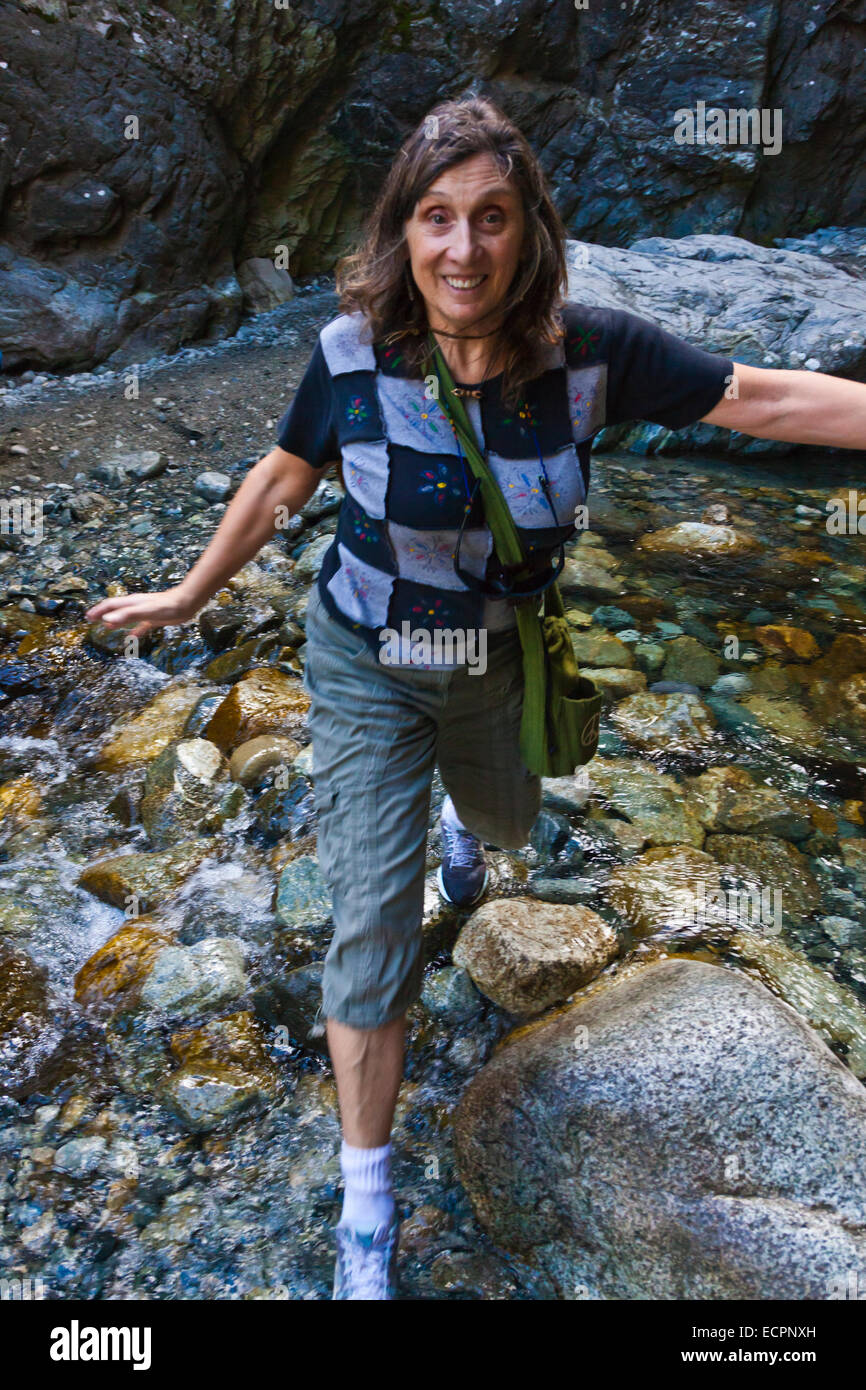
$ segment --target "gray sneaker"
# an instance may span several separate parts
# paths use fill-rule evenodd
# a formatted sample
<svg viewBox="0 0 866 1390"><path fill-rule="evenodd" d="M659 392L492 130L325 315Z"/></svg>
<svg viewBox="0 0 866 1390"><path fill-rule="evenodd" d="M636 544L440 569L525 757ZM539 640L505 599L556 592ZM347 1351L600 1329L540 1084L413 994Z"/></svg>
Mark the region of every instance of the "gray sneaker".
<svg viewBox="0 0 866 1390"><path fill-rule="evenodd" d="M460 908L471 908L484 896L489 880L489 873L481 841L458 821L450 796L446 796L440 814L440 829L442 845L442 857L437 876L439 892L445 900Z"/></svg>
<svg viewBox="0 0 866 1390"><path fill-rule="evenodd" d="M336 1262L332 1298L350 1300L393 1300L397 1298L397 1252L401 1221L395 1211L389 1224L381 1223L373 1233L362 1233L340 1222L336 1227Z"/></svg>

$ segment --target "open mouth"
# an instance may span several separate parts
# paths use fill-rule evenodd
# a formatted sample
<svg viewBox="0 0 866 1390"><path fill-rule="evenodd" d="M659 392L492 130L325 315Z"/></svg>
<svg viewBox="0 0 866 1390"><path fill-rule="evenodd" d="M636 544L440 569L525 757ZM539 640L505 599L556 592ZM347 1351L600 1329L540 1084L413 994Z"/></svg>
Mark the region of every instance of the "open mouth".
<svg viewBox="0 0 866 1390"><path fill-rule="evenodd" d="M466 292L471 291L477 288L488 278L486 274L469 277L462 277L446 275L443 277L447 285L452 289L459 292Z"/></svg>

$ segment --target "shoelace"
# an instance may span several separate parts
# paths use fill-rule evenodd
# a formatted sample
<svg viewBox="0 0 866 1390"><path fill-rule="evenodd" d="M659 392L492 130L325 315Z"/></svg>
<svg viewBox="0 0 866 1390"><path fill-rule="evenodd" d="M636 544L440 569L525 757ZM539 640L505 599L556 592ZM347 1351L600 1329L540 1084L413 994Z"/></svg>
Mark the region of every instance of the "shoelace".
<svg viewBox="0 0 866 1390"><path fill-rule="evenodd" d="M453 866L470 868L480 863L483 857L479 840L468 831L453 827L443 820L442 827L443 836L446 841L446 847Z"/></svg>
<svg viewBox="0 0 866 1390"><path fill-rule="evenodd" d="M380 1299L387 1288L390 1242L374 1247L365 1247L355 1240L345 1242L343 1248L347 1277L347 1281L359 1298L371 1301Z"/></svg>

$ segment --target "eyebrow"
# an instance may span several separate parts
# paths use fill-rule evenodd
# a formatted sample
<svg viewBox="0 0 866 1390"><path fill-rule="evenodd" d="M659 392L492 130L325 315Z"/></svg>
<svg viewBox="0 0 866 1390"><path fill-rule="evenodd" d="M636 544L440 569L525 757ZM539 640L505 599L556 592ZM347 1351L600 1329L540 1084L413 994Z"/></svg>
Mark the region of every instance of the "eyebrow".
<svg viewBox="0 0 866 1390"><path fill-rule="evenodd" d="M487 190L482 195L480 201L488 200L495 197L504 195L509 196L514 196L514 190L506 185L500 185ZM419 202L423 201L431 197L436 197L448 200L449 195L443 190L434 188L421 195Z"/></svg>

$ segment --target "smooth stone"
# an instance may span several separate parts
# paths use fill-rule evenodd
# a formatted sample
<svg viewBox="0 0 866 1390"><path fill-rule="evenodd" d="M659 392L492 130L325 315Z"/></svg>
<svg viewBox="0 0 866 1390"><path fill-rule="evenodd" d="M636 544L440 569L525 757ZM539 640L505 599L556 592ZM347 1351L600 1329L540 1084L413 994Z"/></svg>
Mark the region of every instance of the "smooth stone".
<svg viewBox="0 0 866 1390"><path fill-rule="evenodd" d="M651 845L689 844L698 849L702 846L704 835L702 824L692 808L686 801L683 786L672 776L662 773L650 763L632 758L609 759L596 755L589 766L594 798L604 806L627 818Z"/></svg>
<svg viewBox="0 0 866 1390"><path fill-rule="evenodd" d="M120 771L150 761L170 743L182 735L186 721L200 699L211 694L206 688L195 685L177 683L161 691L136 714L124 720L99 752L96 762L97 769L104 771Z"/></svg>
<svg viewBox="0 0 866 1390"><path fill-rule="evenodd" d="M606 668L597 668L580 666L581 675L591 680L602 695L605 703L612 703L628 695L636 693L646 688L646 677L643 672L630 669Z"/></svg>
<svg viewBox="0 0 866 1390"><path fill-rule="evenodd" d="M712 694L735 697L749 692L754 687L751 677L743 673L730 672L722 675L715 680L711 687Z"/></svg>
<svg viewBox="0 0 866 1390"><path fill-rule="evenodd" d="M451 1025L469 1022L483 1011L484 1001L467 971L457 966L446 966L429 975L423 985L420 1000L427 1012L436 1018Z"/></svg>
<svg viewBox="0 0 866 1390"><path fill-rule="evenodd" d="M634 658L630 649L614 634L601 630L572 634L572 642L576 659L581 668L588 667L593 669L606 668L629 669L634 666Z"/></svg>
<svg viewBox="0 0 866 1390"><path fill-rule="evenodd" d="M701 691L699 686L685 682L673 680L661 680L651 684L648 688L652 693L659 694L685 693L700 696Z"/></svg>
<svg viewBox="0 0 866 1390"><path fill-rule="evenodd" d="M747 770L733 766L710 767L706 772L685 780L689 808L707 831L727 831L779 837L789 839L804 839L811 833L812 825L808 816L798 811L792 800L776 789L756 783Z"/></svg>
<svg viewBox="0 0 866 1390"><path fill-rule="evenodd" d="M665 682L684 682L697 687L709 688L718 677L720 669L720 662L717 656L694 636L686 634L667 643L665 647L665 663L662 675Z"/></svg>
<svg viewBox="0 0 866 1390"><path fill-rule="evenodd" d="M781 891L783 920L798 923L820 908L821 894L804 855L787 841L767 836L748 836L741 834L714 833L706 835L705 850L721 865L730 866L741 880L760 891Z"/></svg>
<svg viewBox="0 0 866 1390"><path fill-rule="evenodd" d="M205 938L190 947L167 946L155 958L150 972L142 986L140 994L142 1004L148 1008L171 1014L192 1013L229 1004L244 994L247 988L244 953L239 942L232 938Z"/></svg>
<svg viewBox="0 0 866 1390"><path fill-rule="evenodd" d="M715 720L711 710L694 694L653 694L648 691L629 696L614 707L611 716L612 723L620 734L643 751L689 752L703 752L713 739Z"/></svg>
<svg viewBox="0 0 866 1390"><path fill-rule="evenodd" d="M92 1176L98 1171L107 1148L107 1140L101 1136L87 1136L71 1140L57 1149L54 1155L54 1168L72 1177L83 1178Z"/></svg>
<svg viewBox="0 0 866 1390"><path fill-rule="evenodd" d="M274 910L278 921L284 926L297 929L304 928L313 929L323 927L331 920L332 908L330 893L315 856L303 853L286 864L281 873L278 885Z"/></svg>
<svg viewBox="0 0 866 1390"><path fill-rule="evenodd" d="M297 766L295 761L302 750L295 740L272 732L247 741L235 749L229 762L229 769L232 779L246 788L257 787L273 767Z"/></svg>
<svg viewBox="0 0 866 1390"><path fill-rule="evenodd" d="M157 956L164 947L174 944L173 934L167 926L151 918L141 917L124 926L85 961L75 975L75 996L77 1001L86 1007L108 1002L115 1008L137 1000L139 989L149 973Z"/></svg>
<svg viewBox="0 0 866 1390"><path fill-rule="evenodd" d="M140 912L148 912L168 898L206 859L222 853L222 846L213 837L184 840L173 849L151 853L134 852L130 854L112 856L87 866L76 880L80 886L105 902L125 910L135 901Z"/></svg>
<svg viewBox="0 0 866 1390"><path fill-rule="evenodd" d="M456 1171L484 1231L493 1243L554 1280L559 1296L609 1300L825 1300L832 1285L863 1265L863 1230L866 1225L866 1095L860 1083L802 1018L760 984L740 972L688 959L672 959L608 974L583 991L569 1007L515 1031L469 1083L454 1114Z"/></svg>
<svg viewBox="0 0 866 1390"><path fill-rule="evenodd" d="M726 525L716 525L699 522L681 522L672 527L643 535L635 544L637 555L698 557L706 559L750 556L760 551L761 547L755 539Z"/></svg>
<svg viewBox="0 0 866 1390"><path fill-rule="evenodd" d="M217 502L224 501L229 495L232 489L232 479L228 474L212 471L207 471L198 475L193 482L193 489L196 494L211 502Z"/></svg>
<svg viewBox="0 0 866 1390"><path fill-rule="evenodd" d="M610 605L603 605L596 608L592 614L592 620L599 625L610 631L617 632L622 629L632 628L633 620L632 615L623 609Z"/></svg>
<svg viewBox="0 0 866 1390"><path fill-rule="evenodd" d="M259 1026L251 1013L242 1012L226 1018L214 1020L200 1028L173 1034L170 1048L181 1066L164 1082L160 1096L191 1132L202 1133L251 1113L257 1113L276 1098L279 1082L278 1070L266 1046Z"/></svg>
<svg viewBox="0 0 866 1390"><path fill-rule="evenodd" d="M813 964L800 951L795 951L775 936L740 929L731 939L730 948L743 963L756 970L761 979L828 1040L842 1045L845 1050L845 1062L861 1080L866 1076L866 1011L853 991Z"/></svg>
<svg viewBox="0 0 866 1390"><path fill-rule="evenodd" d="M762 646L769 651L779 653L791 660L809 662L820 656L820 649L812 634L802 629L790 625L778 624L755 627L755 635Z"/></svg>
<svg viewBox="0 0 866 1390"><path fill-rule="evenodd" d="M466 969L479 990L501 1008L520 1017L535 1014L564 999L595 976L618 954L617 933L597 914L588 909L572 905L546 904L524 896L486 902L475 911L460 932L452 954L453 963Z"/></svg>
<svg viewBox="0 0 866 1390"><path fill-rule="evenodd" d="M196 834L213 834L222 828L225 822L238 814L244 802L243 788L231 780L228 761L214 744L206 739L196 738L169 744L148 766L140 808L141 820L154 847L159 849L168 848L178 840Z"/></svg>
<svg viewBox="0 0 866 1390"><path fill-rule="evenodd" d="M306 718L311 699L299 680L272 668L263 667L253 670L236 682L220 704L206 727L205 736L228 755L244 743L262 735L275 733L293 738L306 730Z"/></svg>

